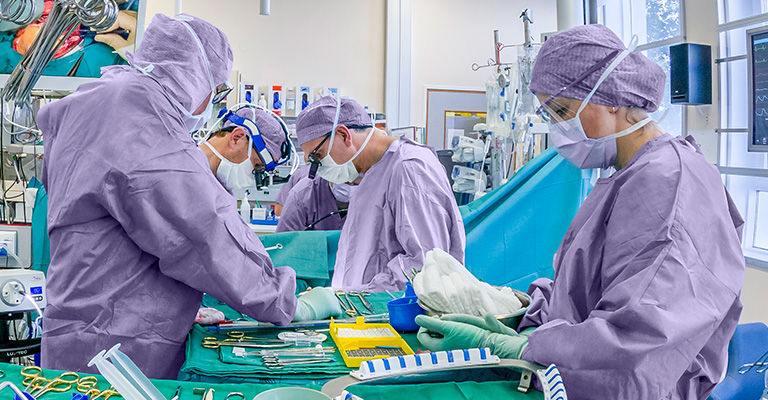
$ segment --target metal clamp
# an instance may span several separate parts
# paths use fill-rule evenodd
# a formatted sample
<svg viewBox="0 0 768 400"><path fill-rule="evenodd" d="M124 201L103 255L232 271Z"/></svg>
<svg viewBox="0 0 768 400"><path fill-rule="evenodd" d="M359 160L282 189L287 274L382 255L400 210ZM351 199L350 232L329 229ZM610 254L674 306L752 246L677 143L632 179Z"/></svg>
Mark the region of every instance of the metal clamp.
<svg viewBox="0 0 768 400"><path fill-rule="evenodd" d="M245 400L246 398L244 394L240 392L231 392L226 396L225 400L230 400L230 397L240 397L240 400Z"/></svg>

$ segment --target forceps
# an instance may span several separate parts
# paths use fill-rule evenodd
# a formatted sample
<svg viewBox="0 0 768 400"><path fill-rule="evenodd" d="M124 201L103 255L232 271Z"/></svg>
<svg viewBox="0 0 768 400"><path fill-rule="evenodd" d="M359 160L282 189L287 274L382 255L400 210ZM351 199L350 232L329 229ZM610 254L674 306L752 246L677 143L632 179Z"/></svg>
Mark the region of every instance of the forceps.
<svg viewBox="0 0 768 400"><path fill-rule="evenodd" d="M217 349L222 346L226 346L250 348L260 348L264 349L273 348L283 348L291 346L291 343L273 344L250 342L242 342L235 339L225 339L222 341L214 337L207 337L203 339L202 346L203 348L212 349Z"/></svg>
<svg viewBox="0 0 768 400"><path fill-rule="evenodd" d="M257 337L253 337L245 336L245 333L240 331L231 331L227 332L227 336L232 339L242 342L247 342L270 343L284 343L284 341L277 339L270 339Z"/></svg>
<svg viewBox="0 0 768 400"><path fill-rule="evenodd" d="M768 368L768 350L756 361L752 363L748 363L741 366L738 371L739 374L744 374L756 367L756 372L761 373L765 372Z"/></svg>

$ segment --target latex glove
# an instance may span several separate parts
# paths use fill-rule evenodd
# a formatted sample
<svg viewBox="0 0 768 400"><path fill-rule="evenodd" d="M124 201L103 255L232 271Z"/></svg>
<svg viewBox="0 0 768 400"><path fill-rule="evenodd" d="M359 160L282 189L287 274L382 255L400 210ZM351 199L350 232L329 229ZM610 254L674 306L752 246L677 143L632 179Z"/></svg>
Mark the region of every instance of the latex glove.
<svg viewBox="0 0 768 400"><path fill-rule="evenodd" d="M213 325L225 320L225 316L223 312L217 309L213 308L199 308L196 318L194 322L201 325Z"/></svg>
<svg viewBox="0 0 768 400"><path fill-rule="evenodd" d="M298 298L297 309L292 321L304 321L324 319L342 314L342 310L338 300L333 291L329 288L318 287L320 288L314 288Z"/></svg>
<svg viewBox="0 0 768 400"><path fill-rule="evenodd" d="M418 340L430 350L435 351L488 347L494 355L504 358L519 358L528 341L527 336L515 333L507 334L497 333L479 327L471 323L450 321L421 315L414 320L422 327L417 334ZM434 333L441 334L442 338L433 337ZM487 315L483 323L489 323Z"/></svg>
<svg viewBox="0 0 768 400"><path fill-rule="evenodd" d="M461 322L473 325L479 328L489 330L496 333L511 335L519 335L529 337L531 333L533 333L536 327L529 327L518 333L517 331L503 324L496 318L491 315L487 315L482 318L471 315L459 314L446 314L441 316L441 319L445 321Z"/></svg>
<svg viewBox="0 0 768 400"><path fill-rule="evenodd" d="M117 50L119 49L124 50L133 47L136 39L137 21L137 12L128 10L122 10L118 12L118 16L115 24L107 30L107 32L95 35L94 40L97 42L103 43ZM128 39L123 39L120 35L108 32L121 28L129 31Z"/></svg>

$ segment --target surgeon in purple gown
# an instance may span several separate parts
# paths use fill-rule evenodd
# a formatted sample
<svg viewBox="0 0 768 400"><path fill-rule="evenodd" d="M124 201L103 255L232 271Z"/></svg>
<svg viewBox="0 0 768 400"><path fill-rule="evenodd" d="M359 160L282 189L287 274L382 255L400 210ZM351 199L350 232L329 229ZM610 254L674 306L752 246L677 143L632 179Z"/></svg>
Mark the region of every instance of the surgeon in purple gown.
<svg viewBox="0 0 768 400"><path fill-rule="evenodd" d="M370 117L362 106L353 100L327 96L313 103L298 115L296 126L297 138L308 160L317 165L317 175L335 184L352 182L362 173L366 174L356 191L341 233L332 284L333 288L348 290L367 290L373 292L404 289L405 278L401 270L421 269L425 253L435 248L441 248L463 263L465 240L464 226L444 169L433 150L404 138L397 139L374 127Z"/></svg>
<svg viewBox="0 0 768 400"><path fill-rule="evenodd" d="M292 188L287 198L275 232L281 232L311 230L341 230L345 221L348 208L353 194L357 189L357 185L345 184L332 184L318 176L313 179L303 179L296 186Z"/></svg>
<svg viewBox="0 0 768 400"><path fill-rule="evenodd" d="M523 359L544 365L557 364L570 399L706 399L723 375L727 361L727 348L742 311L740 296L746 265L740 241L744 222L723 185L719 171L705 159L694 139L665 133L647 115L657 109L664 93L665 72L642 54L626 49L619 38L604 25L579 26L550 37L540 50L532 75L531 88L542 103L540 114L550 122L550 137L559 154L582 169L616 167L614 175L598 180L567 231L554 259L555 279L537 279L529 289L533 301L519 327L520 334L499 329L491 317L480 319L450 317L443 320L419 317L419 339L430 349L488 346L499 356ZM431 337L429 330L444 334L442 339Z"/></svg>
<svg viewBox="0 0 768 400"><path fill-rule="evenodd" d="M275 209L276 215L280 216L285 205L289 194L293 187L297 184L304 179L306 179L309 172L309 166L305 166L296 170L290 177L288 181L282 185L276 197L275 202L276 202Z"/></svg>
<svg viewBox="0 0 768 400"><path fill-rule="evenodd" d="M286 324L299 314L295 292L295 273L290 267L274 268L262 244L239 216L231 196L212 174L208 161L189 136L210 117L214 95L231 74L233 56L225 34L205 21L185 15L170 18L158 13L146 30L142 44L135 55L128 54L130 66L107 67L98 81L81 85L75 93L41 108L37 121L47 143L41 178L49 197L48 228L51 244L51 253L42 344L42 367L53 369L94 372L86 363L101 350L122 342L121 349L151 378L175 378L184 360L185 340L206 291L239 311L263 321ZM313 318L321 309L302 314Z"/></svg>

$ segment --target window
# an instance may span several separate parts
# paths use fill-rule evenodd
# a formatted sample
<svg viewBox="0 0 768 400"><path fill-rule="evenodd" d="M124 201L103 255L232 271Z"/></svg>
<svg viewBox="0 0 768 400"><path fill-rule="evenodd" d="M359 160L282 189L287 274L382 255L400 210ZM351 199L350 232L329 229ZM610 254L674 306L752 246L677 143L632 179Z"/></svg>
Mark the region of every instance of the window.
<svg viewBox="0 0 768 400"><path fill-rule="evenodd" d="M720 138L719 165L726 186L745 220L745 226L743 234L743 247L746 257L756 264L768 266L768 228L768 184L768 153L748 152L748 84L746 31L768 24L768 0L718 0L720 57L717 61L717 72L720 78Z"/></svg>
<svg viewBox="0 0 768 400"><path fill-rule="evenodd" d="M604 0L593 0L593 4L596 8L597 21L592 21L605 25L614 31L627 45L631 40L633 35L638 35L638 49L662 68L667 76L667 80L663 100L658 111L650 116L659 121L663 130L677 136L682 132L683 124L683 114L681 105L671 105L669 78L670 67L669 46L683 42L684 27L682 23L682 11L681 0L630 0L626 1Z"/></svg>

